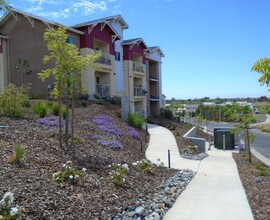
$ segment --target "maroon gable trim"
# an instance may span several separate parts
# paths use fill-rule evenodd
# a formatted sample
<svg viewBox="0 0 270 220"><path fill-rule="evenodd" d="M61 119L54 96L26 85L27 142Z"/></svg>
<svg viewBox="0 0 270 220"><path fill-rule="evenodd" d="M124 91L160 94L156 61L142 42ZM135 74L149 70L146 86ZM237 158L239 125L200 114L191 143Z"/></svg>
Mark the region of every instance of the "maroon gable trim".
<svg viewBox="0 0 270 220"><path fill-rule="evenodd" d="M114 44L112 41L112 35L114 35L114 33L111 29L107 24L102 28L102 23L98 23L91 31L89 35L88 32L88 28L87 26L80 28L79 29L79 30L84 32L84 35L81 36L80 41L80 47L83 48L89 48L93 49L94 39L100 40L109 44L110 52L110 54L114 55L115 53L115 49Z"/></svg>

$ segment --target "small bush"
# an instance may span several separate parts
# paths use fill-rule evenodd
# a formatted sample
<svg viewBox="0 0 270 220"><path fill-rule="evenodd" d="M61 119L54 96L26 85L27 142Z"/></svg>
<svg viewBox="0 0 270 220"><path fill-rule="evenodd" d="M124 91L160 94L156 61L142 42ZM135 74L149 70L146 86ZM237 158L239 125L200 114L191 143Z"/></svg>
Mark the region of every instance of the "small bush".
<svg viewBox="0 0 270 220"><path fill-rule="evenodd" d="M8 87L6 87L4 91L0 96L0 115L8 116L13 117L23 117L25 112L24 109L25 104L29 101L28 92L29 88L25 86L17 87L17 86L13 84L9 84Z"/></svg>
<svg viewBox="0 0 270 220"><path fill-rule="evenodd" d="M144 171L142 172L149 173L152 171L152 167L151 163L150 163L146 160L141 160L143 161L138 161L133 163L133 165L137 167L142 170Z"/></svg>
<svg viewBox="0 0 270 220"><path fill-rule="evenodd" d="M128 172L129 168L127 164L122 164L112 163L114 164L108 166L111 168L112 168L112 172L109 173L110 175L109 181L117 185L127 185L128 183L124 177L124 175Z"/></svg>
<svg viewBox="0 0 270 220"><path fill-rule="evenodd" d="M66 164L63 165L63 170L53 174L53 178L58 182L66 182L74 184L78 182L79 179L83 178L86 174L86 170L84 167L82 170L78 170L74 169L71 167L72 163L71 161L67 161Z"/></svg>
<svg viewBox="0 0 270 220"><path fill-rule="evenodd" d="M42 101L38 101L33 107L34 114L35 113L40 117L38 118L43 118L47 116L48 111L48 107L46 103Z"/></svg>
<svg viewBox="0 0 270 220"><path fill-rule="evenodd" d="M199 150L198 146L194 145L195 146L188 146L182 150L182 153L187 154L195 154L199 152Z"/></svg>
<svg viewBox="0 0 270 220"><path fill-rule="evenodd" d="M59 103L57 102L53 102L53 104L51 106L51 110L53 115L55 116L59 116Z"/></svg>
<svg viewBox="0 0 270 220"><path fill-rule="evenodd" d="M87 107L87 101L85 100L81 100L81 104L83 107Z"/></svg>
<svg viewBox="0 0 270 220"><path fill-rule="evenodd" d="M145 120L144 117L140 116L130 113L128 115L128 124L131 126L135 127L139 129L142 129L142 127L144 123Z"/></svg>
<svg viewBox="0 0 270 220"><path fill-rule="evenodd" d="M121 105L121 98L116 96L114 96L109 99L111 100L109 100L111 104L117 105Z"/></svg>
<svg viewBox="0 0 270 220"><path fill-rule="evenodd" d="M97 99L96 102L96 104L102 105L103 104L103 100L101 99Z"/></svg>
<svg viewBox="0 0 270 220"><path fill-rule="evenodd" d="M20 163L25 154L25 149L23 145L20 144L15 147L15 151L10 157L8 161L8 162L13 164L14 163Z"/></svg>
<svg viewBox="0 0 270 220"><path fill-rule="evenodd" d="M80 98L78 99L82 101L85 100L83 101L88 101L90 96L86 91L84 91L80 93L78 98Z"/></svg>
<svg viewBox="0 0 270 220"><path fill-rule="evenodd" d="M2 199L1 201L0 199L0 219L5 220L12 220L17 219L19 218L21 214L21 210L20 209L17 205L15 206L14 202L14 198L13 193L9 192L8 192L6 193L5 193Z"/></svg>
<svg viewBox="0 0 270 220"><path fill-rule="evenodd" d="M270 175L268 171L268 168L261 163L257 162L253 164L255 165L254 166L257 170L256 174L260 176L268 176Z"/></svg>

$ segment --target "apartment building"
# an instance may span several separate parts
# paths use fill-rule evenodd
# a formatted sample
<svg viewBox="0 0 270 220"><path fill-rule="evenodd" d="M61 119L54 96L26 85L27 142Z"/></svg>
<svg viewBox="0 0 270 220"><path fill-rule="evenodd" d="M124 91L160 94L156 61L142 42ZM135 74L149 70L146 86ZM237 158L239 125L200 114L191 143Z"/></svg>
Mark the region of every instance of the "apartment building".
<svg viewBox="0 0 270 220"><path fill-rule="evenodd" d="M43 38L45 32L47 28L56 27L60 25L58 24L15 9L12 9L9 13L5 14L0 20L0 91L3 91L4 87L10 83L13 83L19 86L27 83L31 83L31 88L30 92L32 96L48 95L48 85L53 84L53 79L51 78L47 80L43 83L36 74L42 71L41 70L53 67L53 63L44 64L43 59L44 55L48 54L47 45ZM73 38L73 42L80 48L80 38L84 33L78 30L68 27L68 35ZM26 72L30 72L31 69L31 74L25 74ZM29 65L21 65L25 62Z"/></svg>
<svg viewBox="0 0 270 220"><path fill-rule="evenodd" d="M128 98L128 111L134 113L145 116L152 116L157 115L162 104L161 67L161 60L164 55L159 47L148 47L145 43L142 38L137 38L128 40L124 40L124 30L128 28L128 25L120 15L117 15L75 25L68 28L68 40L79 48L82 56L86 55L95 50L100 50L102 54L101 58L95 64L96 68L92 65L88 66L82 75L81 87L90 94L92 99L95 93L99 94L104 98L115 96ZM15 9L11 9L11 11L5 14L0 20L0 93L8 83L13 83L19 86L26 83L31 83L31 95L36 96L47 96L49 93L48 89L54 82L54 78L49 78L43 83L39 78L37 74L44 69L54 67L52 62L45 64L43 62L44 55L48 54L46 43L43 38L46 29L49 28L60 26L61 24L47 20L31 14ZM25 62L28 65L20 65ZM24 74L28 72L31 74Z"/></svg>

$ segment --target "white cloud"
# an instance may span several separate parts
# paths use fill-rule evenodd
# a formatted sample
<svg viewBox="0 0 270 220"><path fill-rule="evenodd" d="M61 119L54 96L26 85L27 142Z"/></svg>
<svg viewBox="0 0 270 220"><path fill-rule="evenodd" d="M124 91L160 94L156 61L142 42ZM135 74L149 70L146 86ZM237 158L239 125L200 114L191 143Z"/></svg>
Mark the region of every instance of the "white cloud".
<svg viewBox="0 0 270 220"><path fill-rule="evenodd" d="M39 5L37 6L33 6L25 10L28 12L37 15L41 17L45 17L50 19L50 20L58 18L65 18L69 17L69 9L66 9L58 11L48 11L44 9L44 8Z"/></svg>
<svg viewBox="0 0 270 220"><path fill-rule="evenodd" d="M59 4L59 1L55 0L28 0L26 1L32 4L38 3L39 5L44 4Z"/></svg>
<svg viewBox="0 0 270 220"><path fill-rule="evenodd" d="M88 15L98 11L105 11L107 8L106 2L104 1L100 1L94 2L86 0L81 0L83 1L74 4L73 7L73 9L76 13L76 11L80 11L80 9L83 9L85 15Z"/></svg>

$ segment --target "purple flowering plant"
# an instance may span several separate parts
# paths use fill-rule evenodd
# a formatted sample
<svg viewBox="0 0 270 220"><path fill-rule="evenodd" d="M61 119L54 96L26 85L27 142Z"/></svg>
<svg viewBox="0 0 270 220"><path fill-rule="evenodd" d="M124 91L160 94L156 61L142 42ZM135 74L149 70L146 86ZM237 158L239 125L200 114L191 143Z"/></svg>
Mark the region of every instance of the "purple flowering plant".
<svg viewBox="0 0 270 220"><path fill-rule="evenodd" d="M126 130L129 136L133 137L134 139L141 140L141 138L139 134L135 128L131 127L127 127Z"/></svg>
<svg viewBox="0 0 270 220"><path fill-rule="evenodd" d="M110 116L102 115L98 115L100 116L95 116L92 120L97 126L100 130L113 134L118 136L122 136L123 134L123 133L113 122Z"/></svg>
<svg viewBox="0 0 270 220"><path fill-rule="evenodd" d="M256 182L262 184L264 186L269 182L267 181L261 176L257 176L256 178Z"/></svg>
<svg viewBox="0 0 270 220"><path fill-rule="evenodd" d="M59 120L58 116L48 116L50 117L39 118L35 121L37 122L44 125L52 127L57 127L59 124ZM65 124L65 121L63 119L62 124L62 128Z"/></svg>
<svg viewBox="0 0 270 220"><path fill-rule="evenodd" d="M106 137L99 135L95 135L97 136L93 136L96 138L98 143L109 148L110 149L117 149L122 150L124 146L116 139L112 137Z"/></svg>

